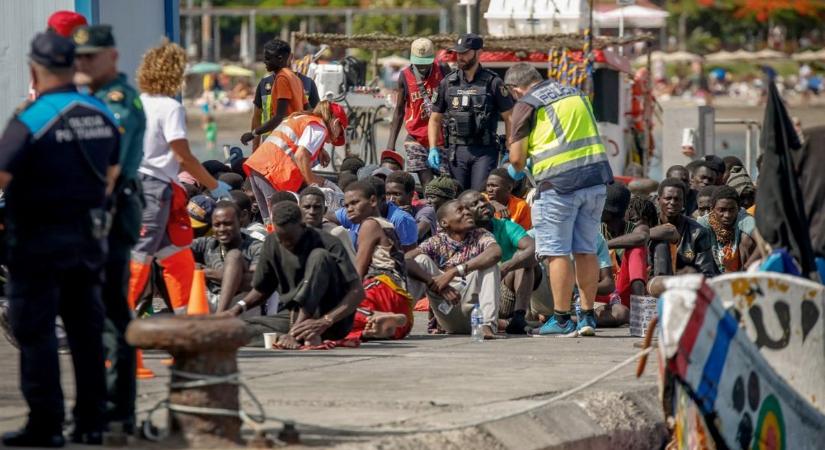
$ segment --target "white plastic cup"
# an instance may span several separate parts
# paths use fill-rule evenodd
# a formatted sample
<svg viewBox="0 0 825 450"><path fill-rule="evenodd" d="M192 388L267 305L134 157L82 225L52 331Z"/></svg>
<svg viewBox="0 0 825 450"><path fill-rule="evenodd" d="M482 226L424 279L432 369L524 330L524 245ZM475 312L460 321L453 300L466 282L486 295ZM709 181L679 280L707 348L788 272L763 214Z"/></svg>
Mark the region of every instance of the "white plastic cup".
<svg viewBox="0 0 825 450"><path fill-rule="evenodd" d="M263 333L264 341L264 349L271 350L272 350L275 343L276 343L277 339L279 333L273 333L275 332L271 333Z"/></svg>

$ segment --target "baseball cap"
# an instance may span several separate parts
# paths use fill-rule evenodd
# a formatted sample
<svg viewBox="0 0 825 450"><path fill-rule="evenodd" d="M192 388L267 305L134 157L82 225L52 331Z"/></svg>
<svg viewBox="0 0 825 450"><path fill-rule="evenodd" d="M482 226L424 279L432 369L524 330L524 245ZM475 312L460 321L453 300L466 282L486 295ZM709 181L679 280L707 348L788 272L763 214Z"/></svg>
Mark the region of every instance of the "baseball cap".
<svg viewBox="0 0 825 450"><path fill-rule="evenodd" d="M476 34L472 33L467 33L460 36L455 45L451 50L451 51L459 53L463 53L472 50L478 50L483 48L483 41L482 37Z"/></svg>
<svg viewBox="0 0 825 450"><path fill-rule="evenodd" d="M340 104L332 102L330 106L331 111L335 117L338 119L341 126L344 131L348 128L348 120L346 112ZM332 144L335 146L341 146L346 143L345 132L342 132Z"/></svg>
<svg viewBox="0 0 825 450"><path fill-rule="evenodd" d="M371 173L371 176L383 177L385 181L387 177L395 171L385 167L380 167L376 169Z"/></svg>
<svg viewBox="0 0 825 450"><path fill-rule="evenodd" d="M403 170L405 161L402 155L396 151L390 150L384 150L379 157L382 162L386 159L394 160Z"/></svg>
<svg viewBox="0 0 825 450"><path fill-rule="evenodd" d="M367 164L359 169L357 172L357 180L363 180L373 175L374 171L379 170L379 166L375 164Z"/></svg>
<svg viewBox="0 0 825 450"><path fill-rule="evenodd" d="M99 52L107 48L115 47L115 41L112 32L111 26L107 25L95 25L93 26L81 26L75 29L72 35L73 40L76 46L76 54L91 54Z"/></svg>
<svg viewBox="0 0 825 450"><path fill-rule="evenodd" d="M206 195L202 194L192 197L187 205L187 209L190 219L192 227L198 229L211 226L211 217L217 201Z"/></svg>
<svg viewBox="0 0 825 450"><path fill-rule="evenodd" d="M89 24L84 16L73 11L62 10L54 13L47 19L47 27L53 30L61 36L66 38L70 37L75 29L80 26Z"/></svg>
<svg viewBox="0 0 825 450"><path fill-rule="evenodd" d="M433 42L429 39L425 38L419 38L411 43L410 58L411 64L424 65L429 65L433 63L435 56L435 50Z"/></svg>
<svg viewBox="0 0 825 450"><path fill-rule="evenodd" d="M47 31L42 33L38 33L32 41L29 56L31 60L47 68L71 68L74 62L75 46L72 41L59 35L53 31Z"/></svg>

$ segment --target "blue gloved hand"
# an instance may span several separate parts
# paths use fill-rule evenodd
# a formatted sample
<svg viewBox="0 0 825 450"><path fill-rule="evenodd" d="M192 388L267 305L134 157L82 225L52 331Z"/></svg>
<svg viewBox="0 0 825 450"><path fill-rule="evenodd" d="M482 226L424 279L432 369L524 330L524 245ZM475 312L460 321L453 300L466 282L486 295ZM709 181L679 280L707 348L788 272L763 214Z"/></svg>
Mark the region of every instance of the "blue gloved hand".
<svg viewBox="0 0 825 450"><path fill-rule="evenodd" d="M428 165L434 170L439 170L441 163L441 156L439 151L437 147L431 147L429 150L428 159L427 157Z"/></svg>
<svg viewBox="0 0 825 450"><path fill-rule="evenodd" d="M210 191L210 195L217 200L225 198L227 199L231 199L230 191L232 190L231 186L226 183L222 181L218 180L218 186Z"/></svg>
<svg viewBox="0 0 825 450"><path fill-rule="evenodd" d="M515 170L513 165L508 165L507 169L508 175L516 181L518 181L525 177L525 173L522 171L517 171Z"/></svg>
<svg viewBox="0 0 825 450"><path fill-rule="evenodd" d="M532 172L533 167L533 163L532 158L528 157L525 164L525 170Z"/></svg>

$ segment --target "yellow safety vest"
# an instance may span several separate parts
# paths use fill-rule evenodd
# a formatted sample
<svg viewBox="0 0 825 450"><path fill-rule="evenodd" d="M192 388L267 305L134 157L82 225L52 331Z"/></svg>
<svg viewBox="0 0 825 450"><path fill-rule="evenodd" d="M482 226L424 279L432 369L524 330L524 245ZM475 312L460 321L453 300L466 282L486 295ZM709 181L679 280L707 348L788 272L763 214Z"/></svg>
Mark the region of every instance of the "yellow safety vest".
<svg viewBox="0 0 825 450"><path fill-rule="evenodd" d="M549 182L557 192L564 193L599 184L605 184L612 181L612 174L605 149L600 137L596 121L589 99L576 89L562 85L552 80L548 80L532 88L522 100L535 108L535 124L528 138L528 153L533 163L532 173L537 183Z"/></svg>

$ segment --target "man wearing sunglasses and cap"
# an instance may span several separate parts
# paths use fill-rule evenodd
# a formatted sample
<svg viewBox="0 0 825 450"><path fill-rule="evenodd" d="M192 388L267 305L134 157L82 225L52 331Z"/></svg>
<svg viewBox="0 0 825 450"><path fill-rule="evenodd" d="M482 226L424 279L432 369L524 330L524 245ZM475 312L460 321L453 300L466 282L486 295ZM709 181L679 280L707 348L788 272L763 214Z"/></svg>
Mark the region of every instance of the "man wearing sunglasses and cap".
<svg viewBox="0 0 825 450"><path fill-rule="evenodd" d="M403 122L407 135L403 145L407 158L407 171L416 173L423 187L427 185L435 175L448 172L447 160L443 146L444 140L440 130L437 139L431 146L428 135L428 125L436 93L442 80L450 71L447 66L435 61L435 47L432 41L426 38L419 38L412 42L410 53L411 65L403 69L400 74L396 94L397 104L393 115L387 149L382 155L394 153L397 138ZM433 168L428 165L429 147L438 147L440 163ZM404 169L402 161L400 169Z"/></svg>
<svg viewBox="0 0 825 450"><path fill-rule="evenodd" d="M499 119L504 119L506 135L510 135L510 115L514 102L500 77L493 72L482 67L479 62L483 41L479 35L470 33L461 35L452 51L457 54L458 69L442 80L436 93L428 126L428 134L430 146L428 161L431 168L437 168L440 164L440 155L437 143L444 127L446 141L452 174L465 189L484 190L488 174L498 165L499 151L497 131Z"/></svg>

